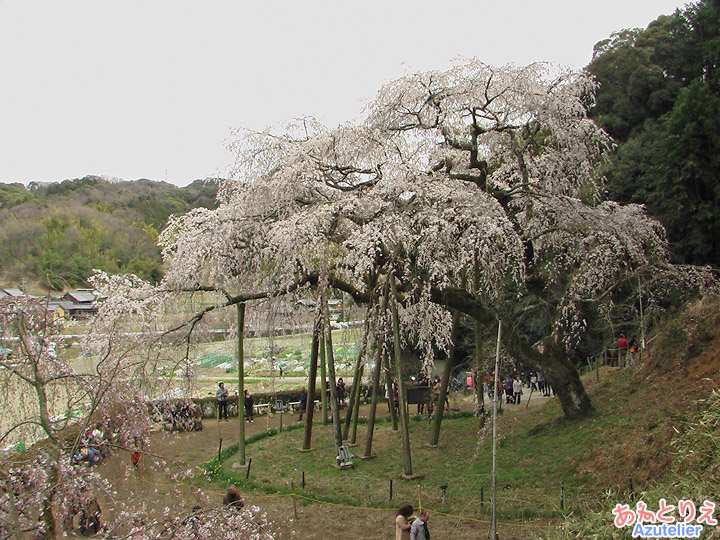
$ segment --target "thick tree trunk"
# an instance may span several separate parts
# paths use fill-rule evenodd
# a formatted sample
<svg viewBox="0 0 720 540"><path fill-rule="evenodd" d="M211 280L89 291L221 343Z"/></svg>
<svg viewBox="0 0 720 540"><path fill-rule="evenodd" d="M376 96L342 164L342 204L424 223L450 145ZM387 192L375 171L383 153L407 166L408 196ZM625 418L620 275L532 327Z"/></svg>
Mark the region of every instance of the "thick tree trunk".
<svg viewBox="0 0 720 540"><path fill-rule="evenodd" d="M509 345L516 351L513 355L543 373L558 394L566 417L571 418L582 417L592 410L592 405L581 381L577 369L567 357L562 348L552 344L541 353L517 336L509 340ZM497 315L478 298L463 288L451 287L443 288L431 287L432 301L447 308L461 311L485 326L497 323ZM331 279L332 285L351 294L357 302L369 302L370 295L358 290L342 280ZM312 283L313 276L309 276L308 281ZM519 354L522 349L527 355ZM513 325L506 325L508 329Z"/></svg>
<svg viewBox="0 0 720 540"><path fill-rule="evenodd" d="M592 409L591 401L585 390L576 367L567 356L562 348L551 339L546 340L543 353L509 332L506 341L506 347L512 356L521 358L525 364L538 371L542 372L546 380L554 389L566 418L571 419L581 418L589 413Z"/></svg>
<svg viewBox="0 0 720 540"><path fill-rule="evenodd" d="M444 405L448 391L449 380L455 360L455 351L460 318L460 312L454 311L452 321L451 342L443 372L443 376L440 385L438 401L435 411L435 417L433 429L430 442L431 446L437 446L439 442L439 437L442 421L444 414Z"/></svg>
<svg viewBox="0 0 720 540"><path fill-rule="evenodd" d="M578 371L562 349L551 337L544 342L544 353L540 351L515 333L509 330L505 346L512 356L544 374L545 378L553 387L559 398L565 416L570 419L579 418L588 414L592 409L592 405L581 381ZM496 315L478 299L463 289L455 288L438 289L434 288L430 291L434 302L463 312L482 324L489 325L496 322ZM504 323L503 326L509 329L513 326Z"/></svg>

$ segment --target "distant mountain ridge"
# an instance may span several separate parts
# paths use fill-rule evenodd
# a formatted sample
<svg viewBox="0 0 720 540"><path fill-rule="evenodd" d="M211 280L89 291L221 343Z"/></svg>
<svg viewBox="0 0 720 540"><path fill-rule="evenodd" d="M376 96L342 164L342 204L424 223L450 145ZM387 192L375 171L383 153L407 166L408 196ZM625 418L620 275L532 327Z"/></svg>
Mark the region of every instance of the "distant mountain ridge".
<svg viewBox="0 0 720 540"><path fill-rule="evenodd" d="M145 179L126 181L94 176L53 183L31 182L27 187L21 184L0 184L0 277L5 284L15 284L31 281L49 288L62 289L84 285L95 268L114 273L134 273L147 280L157 281L163 277L163 271L157 237L171 214L184 213L196 207L215 208L219 180L198 180L185 187Z"/></svg>

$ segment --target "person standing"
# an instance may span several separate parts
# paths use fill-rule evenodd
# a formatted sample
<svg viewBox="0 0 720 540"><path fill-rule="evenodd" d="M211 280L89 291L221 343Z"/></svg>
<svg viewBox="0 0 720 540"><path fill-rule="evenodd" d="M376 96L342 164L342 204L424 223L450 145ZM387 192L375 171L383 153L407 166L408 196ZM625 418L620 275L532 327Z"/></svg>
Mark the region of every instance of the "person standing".
<svg viewBox="0 0 720 540"><path fill-rule="evenodd" d="M427 524L430 516L429 512L426 510L422 510L418 516L411 525L410 540L430 540L430 536Z"/></svg>
<svg viewBox="0 0 720 540"><path fill-rule="evenodd" d="M425 409L425 405L429 398L429 389L426 394L426 401L423 401L417 404L417 410L418 414L423 414ZM423 373L419 381L418 386L423 387L429 387L430 383L429 378Z"/></svg>
<svg viewBox="0 0 720 540"><path fill-rule="evenodd" d="M544 375L542 373L538 373L537 377L538 391L542 394L540 395L545 396L547 395L546 391L546 387Z"/></svg>
<svg viewBox="0 0 720 540"><path fill-rule="evenodd" d="M308 394L306 388L303 386L300 393L299 402L299 410L300 412L298 421L302 421L303 417L307 407L307 400Z"/></svg>
<svg viewBox="0 0 720 540"><path fill-rule="evenodd" d="M245 410L246 422L253 422L254 399L250 394L249 389L244 389L244 404Z"/></svg>
<svg viewBox="0 0 720 540"><path fill-rule="evenodd" d="M397 377L394 377L392 384L392 389L394 408L397 413L399 410L399 392L398 387L399 389Z"/></svg>
<svg viewBox="0 0 720 540"><path fill-rule="evenodd" d="M222 420L223 418L228 421L227 413L228 407L227 408L228 392L224 385L222 381L218 383L218 388L216 392L216 397L218 404L218 421Z"/></svg>
<svg viewBox="0 0 720 540"><path fill-rule="evenodd" d="M504 388L506 400L506 404L514 403L513 378L509 375L505 380L504 384Z"/></svg>
<svg viewBox="0 0 720 540"><path fill-rule="evenodd" d="M408 504L402 506L396 514L395 522L396 526L396 540L410 540L411 523L412 519L411 518L413 511L412 505Z"/></svg>
<svg viewBox="0 0 720 540"><path fill-rule="evenodd" d="M346 387L344 381L342 377L340 377L336 385L337 397L339 404L339 408L343 408L346 395Z"/></svg>
<svg viewBox="0 0 720 540"><path fill-rule="evenodd" d="M635 355L637 351L637 341L635 337L633 337L630 342L629 345L630 366L635 366Z"/></svg>
<svg viewBox="0 0 720 540"><path fill-rule="evenodd" d="M520 378L516 376L512 383L513 401L514 403L519 404L521 403L521 399L523 387L523 383Z"/></svg>
<svg viewBox="0 0 720 540"><path fill-rule="evenodd" d="M618 355L618 364L621 368L625 367L625 361L627 353L629 347L629 343L624 334L621 334L619 339L617 343Z"/></svg>

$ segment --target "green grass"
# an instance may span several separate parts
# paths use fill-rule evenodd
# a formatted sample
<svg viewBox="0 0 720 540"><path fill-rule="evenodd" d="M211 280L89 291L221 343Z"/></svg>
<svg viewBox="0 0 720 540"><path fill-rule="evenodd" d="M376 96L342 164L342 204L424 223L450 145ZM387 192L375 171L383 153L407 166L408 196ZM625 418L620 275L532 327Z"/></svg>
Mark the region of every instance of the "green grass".
<svg viewBox="0 0 720 540"><path fill-rule="evenodd" d="M303 439L302 424L297 424L290 430L249 441L246 456L253 459L249 481L231 467L230 451L219 464L214 461L209 467L215 479L224 484L231 481L244 489L275 493L289 493L291 480L299 493L315 499L349 505L390 508L407 501L417 505L421 495L425 506L456 515L487 516L491 496L492 466L491 429L480 431L479 420L469 415L460 415L444 420L439 449L427 446L432 426L426 420L410 422L413 473L425 475L421 480L402 480L401 434L392 431L389 420L379 420L373 444L375 459L364 461L356 457L364 452L366 425L358 426L358 446L350 450L355 454L356 469L341 471L335 467L335 452L331 426L314 425L312 451L308 453L299 452ZM560 515L560 484L565 482L566 510L579 505L590 477L575 475L574 468L577 452L567 450L588 443L595 435L577 434L578 430L556 420L559 411L552 406L533 417L531 424L552 420L539 434L530 435L530 427L526 426L503 435L499 454L498 497L501 514L505 519L552 518ZM440 485L448 484L446 504L442 503ZM391 479L393 483L393 500L388 500ZM304 471L306 483L304 490L300 487Z"/></svg>
<svg viewBox="0 0 720 540"><path fill-rule="evenodd" d="M301 453L303 434L299 424L291 430L255 441L247 447L247 456L253 459L251 477L247 481L231 468L231 459L218 464L215 477L223 482L235 482L244 489L287 494L292 480L299 493L312 498L356 506L388 508L407 502L417 505L422 491L423 506L456 515L481 517L487 515L492 488L492 432L490 420L482 430L478 420L467 413L444 419L439 448L431 448L427 445L431 432L431 424L415 416L410 423L413 473L425 475L422 479L408 481L400 478L403 471L400 433L392 431L389 419L381 419L377 424L373 445L374 460L363 461L356 457L364 452L367 425L358 426L358 446L350 450L355 454L356 469L339 471L335 466L335 451L331 426L314 425L311 453ZM582 512L603 507L602 479L577 471L584 461L593 459L594 451L605 443L607 430L632 430L635 425L632 418L620 417L618 413L628 400L629 378L604 373L605 379L591 388L596 407L594 413L579 421L566 421L556 400L536 409L504 405L499 424L498 481L498 498L501 515L506 519L554 518L573 512ZM442 504L440 485L448 484L446 503ZM393 501L389 500L389 481L393 480ZM306 479L305 490L300 488L303 471ZM562 485L564 492L564 509L560 510Z"/></svg>

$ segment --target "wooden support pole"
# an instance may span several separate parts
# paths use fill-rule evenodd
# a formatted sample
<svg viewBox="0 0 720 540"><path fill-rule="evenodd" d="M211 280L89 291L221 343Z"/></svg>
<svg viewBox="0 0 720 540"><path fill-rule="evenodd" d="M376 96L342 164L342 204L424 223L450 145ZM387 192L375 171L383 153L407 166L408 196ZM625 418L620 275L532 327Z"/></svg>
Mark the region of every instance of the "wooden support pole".
<svg viewBox="0 0 720 540"><path fill-rule="evenodd" d="M326 350L324 330L321 330L321 335L319 347L320 367L321 404L322 418L322 425L327 425L329 420L328 413L328 393L326 367ZM320 309L322 317L322 299L321 301ZM321 328L324 328L324 324Z"/></svg>
<svg viewBox="0 0 720 540"><path fill-rule="evenodd" d="M409 423L402 366L402 362L401 345L396 293L395 278L395 274L390 274L389 276L392 301L390 305L392 312L392 323L394 343L394 361L398 387L400 422L404 472L405 476L412 476L413 472L411 454L409 430Z"/></svg>
<svg viewBox="0 0 720 540"><path fill-rule="evenodd" d="M352 420L356 409L355 404L359 397L360 378L362 359L365 352L369 332L370 316L372 306L369 304L366 312L363 332L360 345L358 349L353 374L353 381L348 402L348 407L344 422L342 440L348 440Z"/></svg>
<svg viewBox="0 0 720 540"><path fill-rule="evenodd" d="M325 346L328 368L328 374L330 390L330 401L333 427L333 431L336 448L342 447L342 430L337 392L334 356L332 337L332 331L327 296L328 292L326 289L322 294L322 305Z"/></svg>
<svg viewBox="0 0 720 540"><path fill-rule="evenodd" d="M307 401L306 408L306 421L304 431L304 435L303 450L310 450L313 424L316 389L316 381L319 351L321 320L319 310L315 319L313 330L313 336L311 350L311 358L308 385Z"/></svg>

